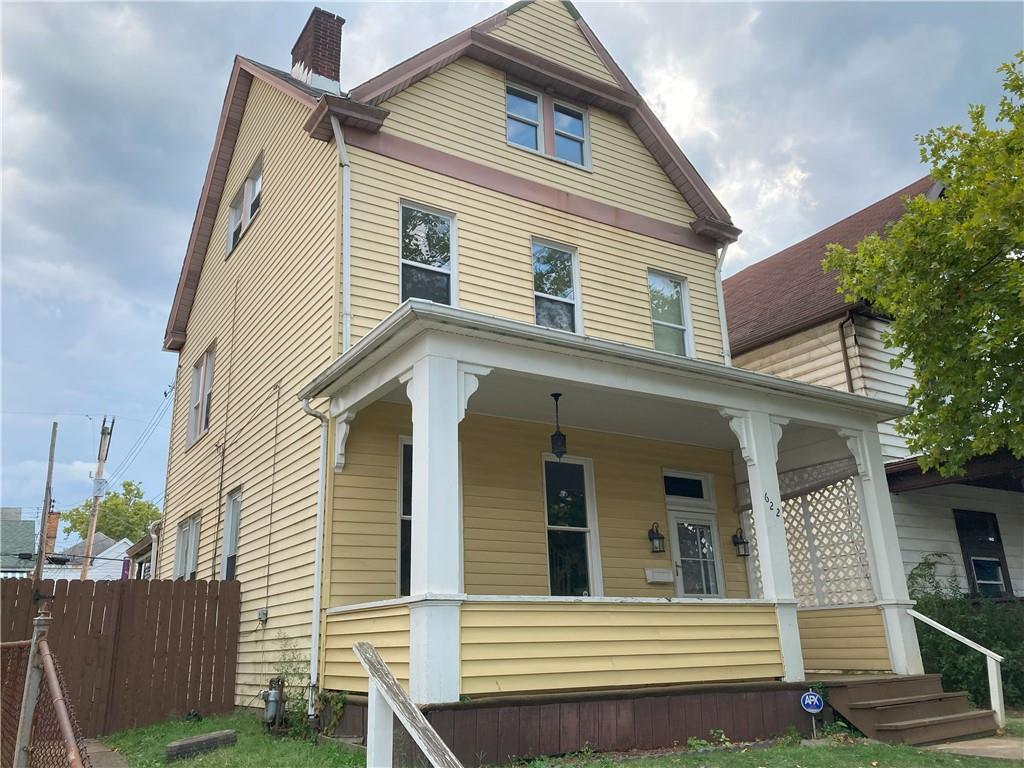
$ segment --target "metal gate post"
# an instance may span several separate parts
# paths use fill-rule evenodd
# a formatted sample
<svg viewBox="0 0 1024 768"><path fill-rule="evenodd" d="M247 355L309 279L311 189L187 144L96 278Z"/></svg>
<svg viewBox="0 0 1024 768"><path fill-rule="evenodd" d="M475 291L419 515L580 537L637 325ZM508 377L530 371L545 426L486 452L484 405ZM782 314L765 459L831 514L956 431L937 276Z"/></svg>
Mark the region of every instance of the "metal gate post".
<svg viewBox="0 0 1024 768"><path fill-rule="evenodd" d="M19 718L19 724L15 747L15 768L27 768L30 761L30 744L32 724L37 701L42 674L39 652L39 640L45 637L53 618L47 613L40 613L33 621L33 631Z"/></svg>

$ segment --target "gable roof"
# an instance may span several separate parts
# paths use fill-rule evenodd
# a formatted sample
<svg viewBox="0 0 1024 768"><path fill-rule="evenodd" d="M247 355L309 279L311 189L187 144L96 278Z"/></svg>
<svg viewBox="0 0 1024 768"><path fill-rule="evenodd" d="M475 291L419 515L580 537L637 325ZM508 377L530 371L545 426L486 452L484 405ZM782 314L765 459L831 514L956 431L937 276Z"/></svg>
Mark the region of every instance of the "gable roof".
<svg viewBox="0 0 1024 768"><path fill-rule="evenodd" d="M13 508L12 515L5 514L0 520L0 538L4 551L0 556L0 570L7 572L26 572L32 570L34 566L34 560L22 560L17 556L21 553L35 553L36 549L35 530L35 521L21 519L21 508ZM4 508L6 513L12 508Z"/></svg>
<svg viewBox="0 0 1024 768"><path fill-rule="evenodd" d="M828 244L837 243L851 250L869 234L882 232L888 224L900 218L904 214L906 198L933 192L934 182L926 176L854 214L767 258L748 267L723 281L723 292L732 354L737 355L830 319L842 316L849 310L864 306L862 302L849 302L837 291L836 272L824 272L821 265Z"/></svg>
<svg viewBox="0 0 1024 768"><path fill-rule="evenodd" d="M504 70L521 80L581 103L592 104L624 117L698 218L689 226L697 234L722 243L734 242L740 234L724 207L571 3L562 1L579 30L618 85L591 76L488 34L518 11L537 0L524 0L421 52L354 88L350 94L335 94L304 83L285 72L239 56L235 58L193 226L165 332L163 349L180 350L184 344L186 329L252 81L256 78L292 96L312 110L303 127L313 138L325 141L333 139L330 117L337 117L342 124L377 133L389 113L380 103L465 55Z"/></svg>

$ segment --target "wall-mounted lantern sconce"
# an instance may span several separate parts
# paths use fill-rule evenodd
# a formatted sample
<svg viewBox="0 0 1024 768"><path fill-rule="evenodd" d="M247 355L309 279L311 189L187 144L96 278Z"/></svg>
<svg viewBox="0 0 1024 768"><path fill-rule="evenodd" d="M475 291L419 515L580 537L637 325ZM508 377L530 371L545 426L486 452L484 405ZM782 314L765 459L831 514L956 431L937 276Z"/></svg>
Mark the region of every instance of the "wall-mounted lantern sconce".
<svg viewBox="0 0 1024 768"><path fill-rule="evenodd" d="M731 538L736 551L738 557L750 557L750 543L745 537L742 528L738 528Z"/></svg>
<svg viewBox="0 0 1024 768"><path fill-rule="evenodd" d="M551 453L560 461L567 451L567 443L566 436L561 432L559 424L559 400L562 393L552 393L551 395L555 404L555 412L556 430L551 436Z"/></svg>
<svg viewBox="0 0 1024 768"><path fill-rule="evenodd" d="M648 532L648 536L650 543L652 553L665 553L665 536L659 531L659 522L653 522L651 527Z"/></svg>

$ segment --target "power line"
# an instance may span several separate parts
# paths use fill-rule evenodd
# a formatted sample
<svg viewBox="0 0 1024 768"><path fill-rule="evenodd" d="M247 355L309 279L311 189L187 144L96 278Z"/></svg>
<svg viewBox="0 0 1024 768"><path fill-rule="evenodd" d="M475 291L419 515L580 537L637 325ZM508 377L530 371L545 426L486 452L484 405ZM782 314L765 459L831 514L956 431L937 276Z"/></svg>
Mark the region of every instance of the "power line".
<svg viewBox="0 0 1024 768"><path fill-rule="evenodd" d="M173 390L173 384L164 397L163 401L158 407L145 427L120 463L111 474L108 482L112 485L124 475L141 453L168 411L173 400L169 395Z"/></svg>

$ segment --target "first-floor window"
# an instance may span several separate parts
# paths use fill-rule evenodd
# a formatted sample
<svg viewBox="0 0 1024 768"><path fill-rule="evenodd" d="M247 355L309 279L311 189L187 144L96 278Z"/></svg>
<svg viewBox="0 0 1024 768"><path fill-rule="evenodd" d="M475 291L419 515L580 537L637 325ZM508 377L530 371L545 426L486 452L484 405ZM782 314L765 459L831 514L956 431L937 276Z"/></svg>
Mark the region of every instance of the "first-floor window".
<svg viewBox="0 0 1024 768"><path fill-rule="evenodd" d="M401 455L399 484L400 490L399 555L399 596L408 596L410 591L411 546L412 530L412 456L413 447L410 441L403 440L401 444Z"/></svg>
<svg viewBox="0 0 1024 768"><path fill-rule="evenodd" d="M238 540L239 523L241 507L241 490L235 490L226 496L221 569L221 579L226 580L232 580L236 578L236 563Z"/></svg>
<svg viewBox="0 0 1024 768"><path fill-rule="evenodd" d="M201 522L200 515L196 514L180 523L177 528L174 570L173 577L177 579L182 578L189 580L195 580L197 576L199 539Z"/></svg>
<svg viewBox="0 0 1024 768"><path fill-rule="evenodd" d="M578 297L579 283L577 253L571 248L534 239L532 246L532 262L535 296L535 317L537 325L572 332L578 332L579 301Z"/></svg>
<svg viewBox="0 0 1024 768"><path fill-rule="evenodd" d="M449 214L415 205L402 203L401 211L401 301L416 298L449 305L453 305L453 291L452 278L455 249L455 236L454 217Z"/></svg>
<svg viewBox="0 0 1024 768"><path fill-rule="evenodd" d="M594 528L588 495L587 464L563 457L563 461L544 459L545 494L550 590L551 596L584 596L600 594L600 576L595 573L596 557L592 543Z"/></svg>
<svg viewBox="0 0 1024 768"><path fill-rule="evenodd" d="M971 594L999 597L1013 594L1006 557L997 518L994 513L966 510L954 510L954 518Z"/></svg>

